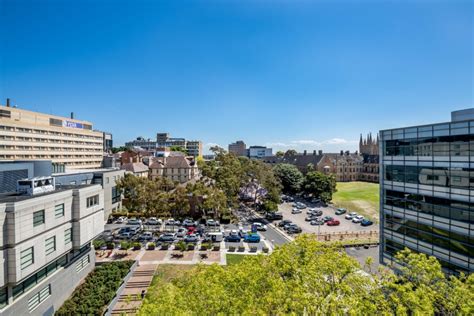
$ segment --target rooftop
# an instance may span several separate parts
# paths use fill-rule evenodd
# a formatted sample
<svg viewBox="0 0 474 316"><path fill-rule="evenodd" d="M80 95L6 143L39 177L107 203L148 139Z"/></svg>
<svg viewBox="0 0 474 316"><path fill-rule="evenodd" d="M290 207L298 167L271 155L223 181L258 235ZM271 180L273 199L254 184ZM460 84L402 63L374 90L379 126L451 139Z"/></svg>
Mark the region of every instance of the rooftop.
<svg viewBox="0 0 474 316"><path fill-rule="evenodd" d="M96 185L97 184L87 184L83 185L68 185L56 186L56 190L48 192L39 194L32 195L28 195L17 193L18 192L0 194L0 203L5 203L18 202L36 198L59 193L74 189L79 189Z"/></svg>

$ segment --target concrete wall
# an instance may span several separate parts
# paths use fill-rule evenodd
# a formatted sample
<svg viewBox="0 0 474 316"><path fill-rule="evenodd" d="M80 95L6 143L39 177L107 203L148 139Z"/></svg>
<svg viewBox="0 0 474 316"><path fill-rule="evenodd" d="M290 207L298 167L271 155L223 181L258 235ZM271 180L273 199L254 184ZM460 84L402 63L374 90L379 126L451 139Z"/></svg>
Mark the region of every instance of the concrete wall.
<svg viewBox="0 0 474 316"><path fill-rule="evenodd" d="M17 316L24 315L41 315L46 316L53 315L71 295L74 290L79 284L95 266L95 257L93 249L85 253L70 265L64 268L59 270L25 293L9 305L0 311L0 315L8 316L13 315ZM28 309L28 300L49 284L51 285L51 296L49 297L39 305L30 313ZM90 263L80 271L76 273L76 264L82 257L89 255Z"/></svg>

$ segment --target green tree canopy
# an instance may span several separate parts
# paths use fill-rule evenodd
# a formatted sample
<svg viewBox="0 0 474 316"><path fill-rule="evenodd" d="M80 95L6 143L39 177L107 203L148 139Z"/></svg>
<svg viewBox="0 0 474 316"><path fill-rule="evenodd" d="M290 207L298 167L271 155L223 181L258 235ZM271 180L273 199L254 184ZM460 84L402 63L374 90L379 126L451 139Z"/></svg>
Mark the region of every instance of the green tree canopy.
<svg viewBox="0 0 474 316"><path fill-rule="evenodd" d="M290 164L282 163L276 165L273 169L275 174L280 181L283 187L284 192L291 193L296 193L300 191L304 178L303 174L299 171L297 167Z"/></svg>
<svg viewBox="0 0 474 316"><path fill-rule="evenodd" d="M226 267L217 265L207 266L201 265L172 282L161 284L158 290L151 290L138 315L288 315L425 315L471 315L474 310L474 275L446 278L442 272L440 264L433 258L404 251L397 257L402 266L406 267L397 275L387 270L375 276L363 271L355 259L347 255L339 245L318 243L313 236L303 235L294 241L276 249L270 256L248 256L240 263Z"/></svg>
<svg viewBox="0 0 474 316"><path fill-rule="evenodd" d="M170 147L170 151L176 152L180 152L186 155L187 155L187 151L186 148L185 148L181 146L177 146L175 145Z"/></svg>
<svg viewBox="0 0 474 316"><path fill-rule="evenodd" d="M327 175L323 173L316 171L312 171L307 173L304 179L303 186L303 190L307 193L319 198L323 201L328 202L332 200L332 196L335 191L336 193L336 180L334 175L332 174Z"/></svg>

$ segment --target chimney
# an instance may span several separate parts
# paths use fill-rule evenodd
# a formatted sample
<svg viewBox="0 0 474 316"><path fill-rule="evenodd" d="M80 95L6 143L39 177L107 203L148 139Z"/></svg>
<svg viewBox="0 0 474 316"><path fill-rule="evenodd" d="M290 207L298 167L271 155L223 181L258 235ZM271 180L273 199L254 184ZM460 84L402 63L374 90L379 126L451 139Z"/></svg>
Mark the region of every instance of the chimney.
<svg viewBox="0 0 474 316"><path fill-rule="evenodd" d="M350 151L346 151L345 153L348 157L350 155Z"/></svg>
<svg viewBox="0 0 474 316"><path fill-rule="evenodd" d="M313 155L316 155L316 150L313 150Z"/></svg>
<svg viewBox="0 0 474 316"><path fill-rule="evenodd" d="M74 119L74 112L71 112L70 117L72 119Z"/></svg>
<svg viewBox="0 0 474 316"><path fill-rule="evenodd" d="M340 152L341 157L342 156L344 155L344 151L342 149Z"/></svg>
<svg viewBox="0 0 474 316"><path fill-rule="evenodd" d="M7 98L6 101L6 107L10 107L10 98Z"/></svg>
<svg viewBox="0 0 474 316"><path fill-rule="evenodd" d="M320 155L324 154L323 153L323 150L319 150L318 153Z"/></svg>
<svg viewBox="0 0 474 316"><path fill-rule="evenodd" d="M307 150L304 150L303 155L306 155L307 154Z"/></svg>

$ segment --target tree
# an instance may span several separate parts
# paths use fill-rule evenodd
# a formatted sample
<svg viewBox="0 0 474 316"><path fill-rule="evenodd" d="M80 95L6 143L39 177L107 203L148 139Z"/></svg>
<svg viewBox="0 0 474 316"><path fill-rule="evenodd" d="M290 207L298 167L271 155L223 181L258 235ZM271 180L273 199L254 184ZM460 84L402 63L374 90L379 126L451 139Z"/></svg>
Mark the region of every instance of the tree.
<svg viewBox="0 0 474 316"><path fill-rule="evenodd" d="M297 151L293 149L288 149L285 154L285 156L288 156L289 157L297 155Z"/></svg>
<svg viewBox="0 0 474 316"><path fill-rule="evenodd" d="M288 314L303 315L337 315L341 314L360 315L423 315L428 314L453 315L457 314L468 315L474 311L474 277L445 277L438 262L434 258L408 252L399 257L401 266L408 266L407 270L402 269L398 275L390 271L385 271L379 275L361 273L361 267L355 259L347 255L340 245L319 243L313 236L304 235L278 248L269 256L248 256L239 263L228 267L216 265L209 266L201 265L172 282L159 284L159 292L151 289L138 315L178 314L183 315L284 315Z"/></svg>
<svg viewBox="0 0 474 316"><path fill-rule="evenodd" d="M297 167L290 164L282 163L276 165L273 169L275 174L280 181L283 187L283 190L288 193L296 193L300 191L304 178L303 174L299 171Z"/></svg>
<svg viewBox="0 0 474 316"><path fill-rule="evenodd" d="M275 155L276 157L280 158L284 157L285 153L282 151L277 151Z"/></svg>
<svg viewBox="0 0 474 316"><path fill-rule="evenodd" d="M307 193L320 198L324 202L328 202L332 200L332 196L335 191L336 193L336 180L334 175L332 174L327 175L323 173L317 171L313 171L307 173L304 179L303 186L303 190Z"/></svg>
<svg viewBox="0 0 474 316"><path fill-rule="evenodd" d="M128 148L124 146L119 146L121 147L113 147L111 148L111 152L115 154L116 153L122 151L129 151L129 148Z"/></svg>
<svg viewBox="0 0 474 316"><path fill-rule="evenodd" d="M185 148L181 146L177 146L175 145L170 147L170 151L176 152L180 152L186 155L187 155L187 151L186 148Z"/></svg>

